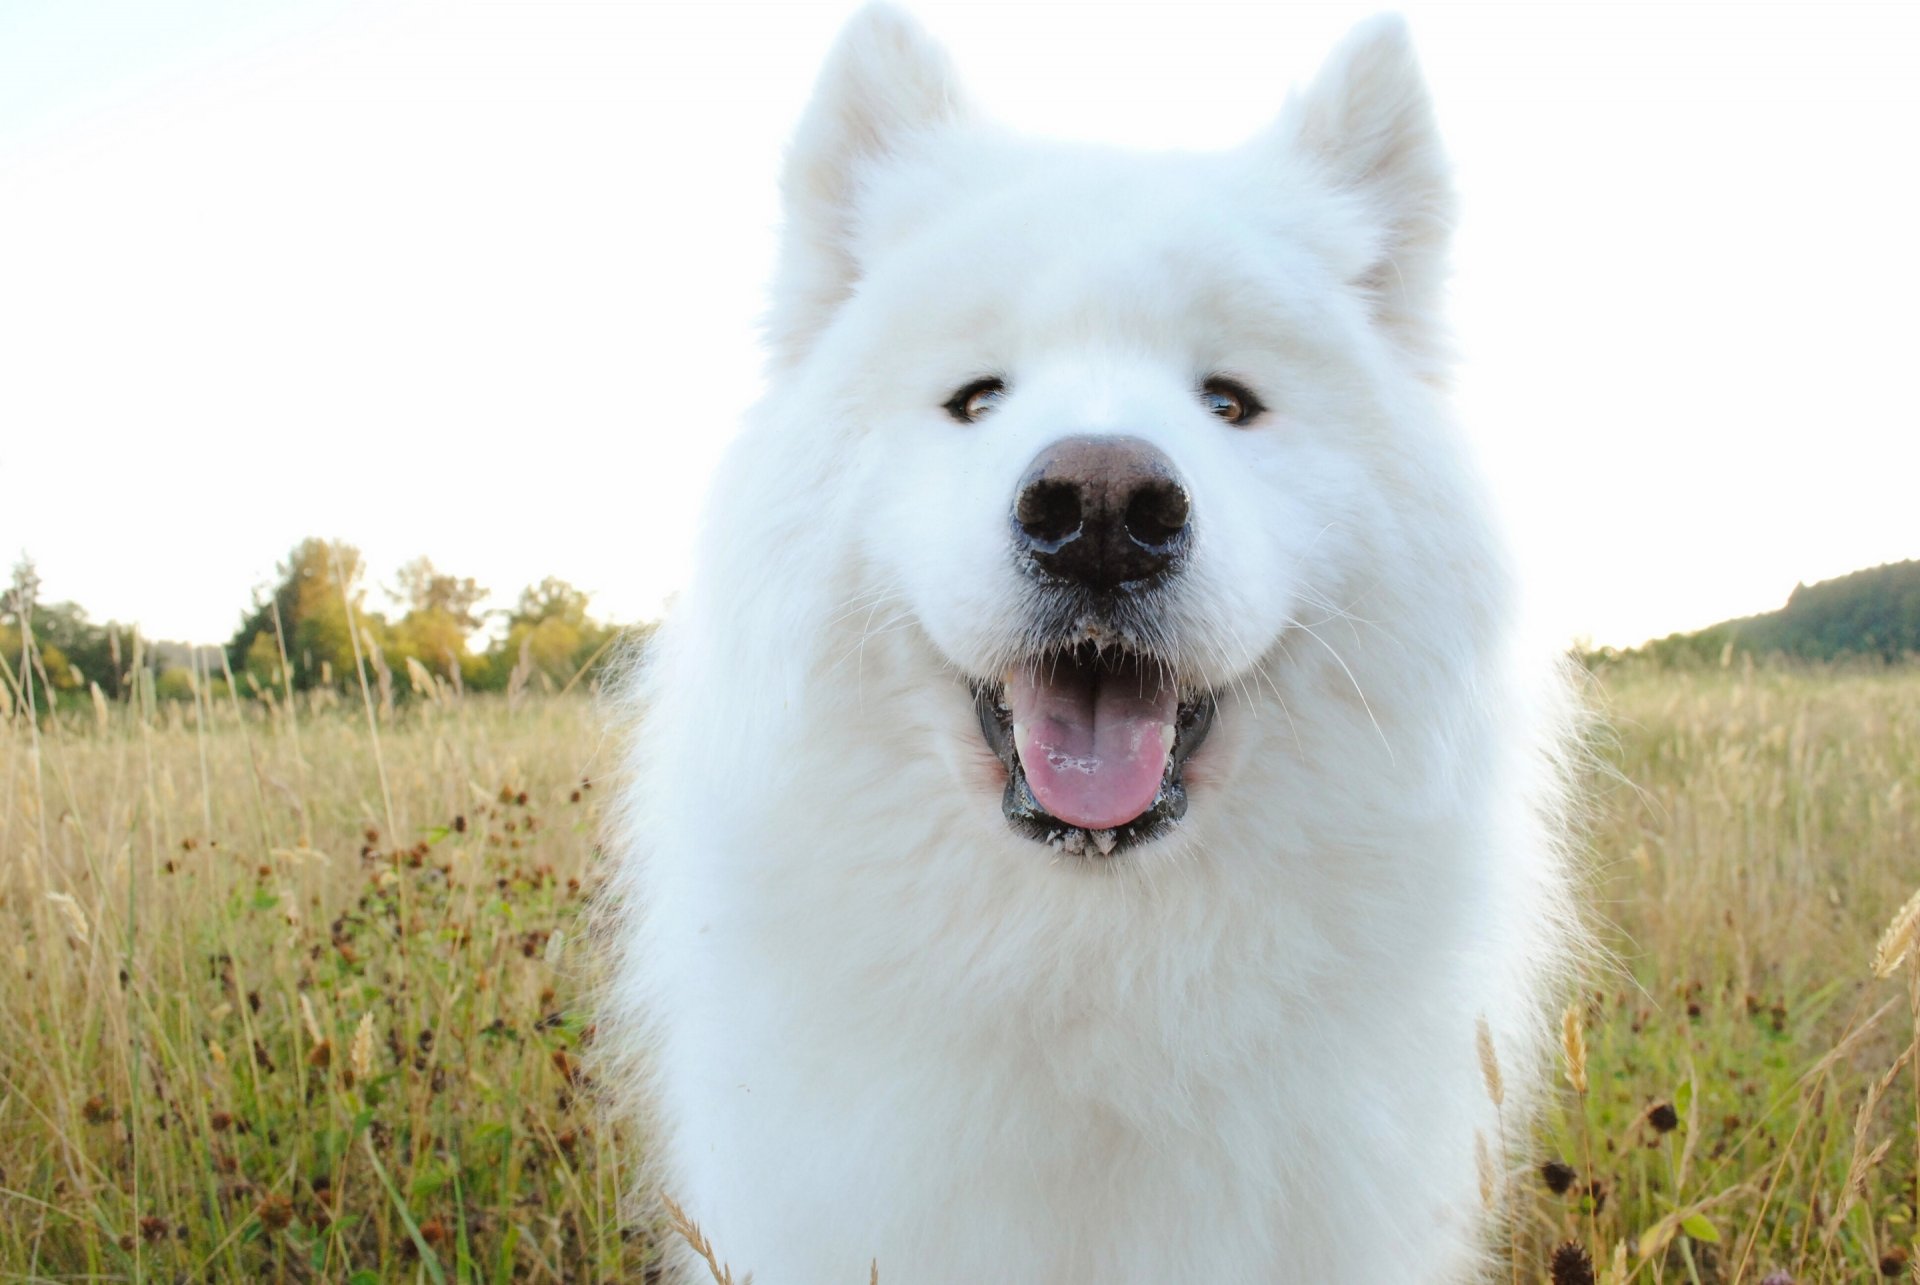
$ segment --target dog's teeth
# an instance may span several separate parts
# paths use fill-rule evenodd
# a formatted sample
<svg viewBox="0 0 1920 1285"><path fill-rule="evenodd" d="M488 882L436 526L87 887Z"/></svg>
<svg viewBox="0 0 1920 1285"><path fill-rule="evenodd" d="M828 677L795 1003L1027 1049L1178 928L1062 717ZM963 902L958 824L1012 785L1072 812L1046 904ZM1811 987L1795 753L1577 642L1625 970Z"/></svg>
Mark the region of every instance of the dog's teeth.
<svg viewBox="0 0 1920 1285"><path fill-rule="evenodd" d="M1013 737L1016 751L1023 761L1027 759L1028 739L1030 730L1028 725L1020 722L1014 722L1012 726Z"/></svg>
<svg viewBox="0 0 1920 1285"><path fill-rule="evenodd" d="M1170 754L1176 739L1176 728L1174 724L1162 724L1160 730L1163 747L1163 752Z"/></svg>
<svg viewBox="0 0 1920 1285"><path fill-rule="evenodd" d="M1114 831L1110 829L1105 829L1092 832L1091 838L1102 855L1110 855L1116 846L1117 838Z"/></svg>

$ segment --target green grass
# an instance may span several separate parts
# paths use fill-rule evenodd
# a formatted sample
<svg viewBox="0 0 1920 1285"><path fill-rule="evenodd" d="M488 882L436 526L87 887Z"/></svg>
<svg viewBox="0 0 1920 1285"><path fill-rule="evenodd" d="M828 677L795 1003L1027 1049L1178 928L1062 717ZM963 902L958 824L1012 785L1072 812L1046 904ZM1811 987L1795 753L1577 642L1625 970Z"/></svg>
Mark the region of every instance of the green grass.
<svg viewBox="0 0 1920 1285"><path fill-rule="evenodd" d="M0 1280L306 1281L640 1281L653 1255L654 1228L623 1223L618 1199L644 1139L623 1137L596 1109L582 921L615 743L583 698L455 698L443 691L377 718L377 747L360 700L108 705L0 729ZM1512 1279L1543 1282L1552 1247L1570 1238L1635 1282L1869 1280L1913 1250L1918 1080L1899 1060L1915 1039L1914 973L1875 981L1869 965L1881 928L1920 882L1920 671L1755 669L1673 672L1639 666L1601 675L1614 776L1596 783L1591 900L1617 964L1593 978L1579 1005L1590 1091L1557 1085L1533 1150L1493 1160L1511 1191ZM1549 1189L1541 1159L1571 1167L1564 1193Z"/></svg>

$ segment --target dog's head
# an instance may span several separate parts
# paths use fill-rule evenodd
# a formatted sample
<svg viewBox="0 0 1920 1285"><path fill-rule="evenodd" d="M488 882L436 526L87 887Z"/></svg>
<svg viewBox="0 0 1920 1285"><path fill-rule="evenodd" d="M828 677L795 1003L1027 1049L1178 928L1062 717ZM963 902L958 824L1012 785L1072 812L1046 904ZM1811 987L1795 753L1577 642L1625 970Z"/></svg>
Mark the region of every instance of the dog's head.
<svg viewBox="0 0 1920 1285"><path fill-rule="evenodd" d="M784 179L788 226L770 326L775 369L807 416L835 418L870 591L903 611L964 682L984 744L1006 769L1000 807L1020 831L1075 852L1102 853L1156 836L1187 810L1184 770L1215 719L1215 692L1256 683L1285 636L1342 613L1382 583L1444 575L1423 512L1452 503L1454 461L1430 403L1444 358L1435 313L1451 211L1447 171L1403 24L1389 17L1360 27L1269 132L1230 154L1142 155L1020 141L972 119L941 52L897 10L869 7L841 36L796 139Z"/></svg>

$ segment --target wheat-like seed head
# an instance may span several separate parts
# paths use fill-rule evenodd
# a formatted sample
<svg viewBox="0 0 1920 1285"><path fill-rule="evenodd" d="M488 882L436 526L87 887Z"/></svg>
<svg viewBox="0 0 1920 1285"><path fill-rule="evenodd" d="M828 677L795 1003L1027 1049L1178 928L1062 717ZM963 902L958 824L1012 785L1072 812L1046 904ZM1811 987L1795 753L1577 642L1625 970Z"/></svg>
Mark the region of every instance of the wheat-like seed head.
<svg viewBox="0 0 1920 1285"><path fill-rule="evenodd" d="M1490 1153L1484 1134L1476 1129L1474 1140L1474 1153L1480 1194L1484 1207L1489 1210L1493 1210L1496 1187L1495 1172Z"/></svg>
<svg viewBox="0 0 1920 1285"><path fill-rule="evenodd" d="M67 920L70 930L83 946L90 943L90 933L88 921L77 901L69 894L57 892L48 892L46 897L58 906Z"/></svg>
<svg viewBox="0 0 1920 1285"><path fill-rule="evenodd" d="M1876 977L1883 978L1891 976L1912 950L1916 935L1916 930L1920 930L1920 890L1916 890L1892 917L1877 943L1872 962L1872 968Z"/></svg>
<svg viewBox="0 0 1920 1285"><path fill-rule="evenodd" d="M363 1082L370 1077L372 1070L374 1046L373 1033L373 1015L370 1009L363 1016L359 1024L350 1049L350 1065L357 1082Z"/></svg>
<svg viewBox="0 0 1920 1285"><path fill-rule="evenodd" d="M729 1266L718 1259L711 1244L701 1231L699 1227L671 1197L662 1192L661 1199L672 1228L705 1262L717 1285L736 1285ZM877 1280L877 1259L873 1268Z"/></svg>
<svg viewBox="0 0 1920 1285"><path fill-rule="evenodd" d="M415 694L430 700L436 699L437 691L431 674L419 660L409 654L404 659L410 686Z"/></svg>
<svg viewBox="0 0 1920 1285"><path fill-rule="evenodd" d="M1476 1022L1476 1040L1479 1062L1487 1094L1497 1109L1504 1104L1504 1083L1489 1024L1482 1015Z"/></svg>
<svg viewBox="0 0 1920 1285"><path fill-rule="evenodd" d="M319 1045L326 1042L308 996L305 992L300 992L298 998L303 1022L313 1045Z"/></svg>
<svg viewBox="0 0 1920 1285"><path fill-rule="evenodd" d="M1576 1092L1582 1095L1588 1092L1587 1057L1583 1026L1578 1004L1566 1006L1563 1015L1563 1048L1565 1056L1567 1079Z"/></svg>
<svg viewBox="0 0 1920 1285"><path fill-rule="evenodd" d="M1851 1161L1847 1177L1833 1211L1827 1222L1824 1235L1829 1239L1836 1235L1854 1206L1867 1195L1867 1182L1871 1173L1882 1161L1891 1147L1893 1138L1883 1140L1869 1152L1863 1154L1857 1150Z"/></svg>

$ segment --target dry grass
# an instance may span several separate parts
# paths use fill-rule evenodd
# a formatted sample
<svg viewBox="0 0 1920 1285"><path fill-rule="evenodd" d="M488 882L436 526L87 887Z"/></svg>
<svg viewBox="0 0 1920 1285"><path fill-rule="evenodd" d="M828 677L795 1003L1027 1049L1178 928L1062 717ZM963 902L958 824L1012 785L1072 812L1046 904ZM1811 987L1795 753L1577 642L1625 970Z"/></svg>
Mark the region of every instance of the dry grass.
<svg viewBox="0 0 1920 1285"><path fill-rule="evenodd" d="M39 724L0 725L0 1070L0 1280L641 1280L656 1230L621 1226L622 1142L595 1114L580 1056L591 1035L574 951L610 753L583 699L455 699L444 693L380 712L377 756L361 700L85 707ZM1622 670L1604 676L1622 781L1600 792L1594 897L1620 961L1571 1011L1567 1064L1537 1142L1553 1167L1502 1168L1491 1157L1525 1152L1519 1137L1491 1138L1487 1183L1514 1195L1512 1280L1547 1281L1552 1260L1632 1282L1853 1281L1910 1270L1920 1090L1911 1056L1920 991L1914 923L1895 919L1920 881L1913 798L1920 789L1920 673L1743 671ZM1488 1094L1508 1093L1491 1041L1481 1047Z"/></svg>
<svg viewBox="0 0 1920 1285"><path fill-rule="evenodd" d="M1520 1175L1514 1238L1531 1280L1559 1241L1578 1240L1601 1266L1598 1279L1668 1282L1848 1281L1908 1275L1915 1246L1916 1117L1920 1117L1920 1085L1908 1063L1920 1014L1920 975L1909 960L1898 983L1874 977L1875 942L1920 882L1913 799L1920 786L1920 674L1911 669L1789 670L1740 666L1685 673L1626 667L1600 676L1622 780L1600 788L1592 905L1610 923L1602 935L1619 960L1567 1015L1565 1073L1541 1137L1547 1166Z"/></svg>
<svg viewBox="0 0 1920 1285"><path fill-rule="evenodd" d="M608 763L585 700L454 700L445 694L404 707L379 730L388 803L359 701L300 698L299 705L109 707L0 731L0 911L9 941L0 984L0 1279L638 1281L652 1247L620 1226L618 1140L595 1116L578 1057L592 1030L569 1001L579 988L574 955L602 796L590 779Z"/></svg>

